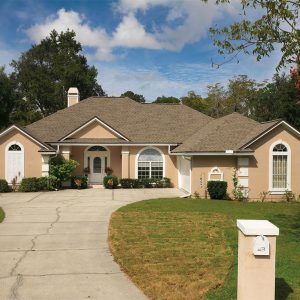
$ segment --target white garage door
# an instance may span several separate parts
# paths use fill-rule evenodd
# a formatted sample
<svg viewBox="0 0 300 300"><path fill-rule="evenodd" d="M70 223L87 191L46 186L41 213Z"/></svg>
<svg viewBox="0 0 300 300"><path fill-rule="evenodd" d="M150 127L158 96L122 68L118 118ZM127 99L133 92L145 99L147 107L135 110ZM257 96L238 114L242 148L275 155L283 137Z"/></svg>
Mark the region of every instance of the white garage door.
<svg viewBox="0 0 300 300"><path fill-rule="evenodd" d="M24 176L24 149L22 145L18 143L15 143L8 145L6 152L6 179L10 184L15 177L17 179L17 183L20 183L22 179Z"/></svg>
<svg viewBox="0 0 300 300"><path fill-rule="evenodd" d="M188 192L189 193L191 193L191 161L190 157L179 156L177 157L178 161L179 179L179 188L180 188Z"/></svg>

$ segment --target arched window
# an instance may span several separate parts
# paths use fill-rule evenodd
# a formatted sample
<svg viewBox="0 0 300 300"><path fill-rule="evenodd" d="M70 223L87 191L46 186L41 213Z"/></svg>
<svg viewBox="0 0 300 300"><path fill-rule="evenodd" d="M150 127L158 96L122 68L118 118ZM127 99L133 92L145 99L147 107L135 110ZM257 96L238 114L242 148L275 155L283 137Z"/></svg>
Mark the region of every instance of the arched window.
<svg viewBox="0 0 300 300"><path fill-rule="evenodd" d="M94 146L90 147L87 151L107 151L107 149L101 146Z"/></svg>
<svg viewBox="0 0 300 300"><path fill-rule="evenodd" d="M290 189L291 173L291 153L289 145L282 141L278 141L270 146L270 176L269 185L270 191L280 191L282 192Z"/></svg>
<svg viewBox="0 0 300 300"><path fill-rule="evenodd" d="M12 144L8 149L8 151L22 151L21 147L17 144Z"/></svg>
<svg viewBox="0 0 300 300"><path fill-rule="evenodd" d="M138 154L137 165L137 172L138 178L163 178L164 176L164 161L163 154L158 150L154 148L148 148L143 150Z"/></svg>

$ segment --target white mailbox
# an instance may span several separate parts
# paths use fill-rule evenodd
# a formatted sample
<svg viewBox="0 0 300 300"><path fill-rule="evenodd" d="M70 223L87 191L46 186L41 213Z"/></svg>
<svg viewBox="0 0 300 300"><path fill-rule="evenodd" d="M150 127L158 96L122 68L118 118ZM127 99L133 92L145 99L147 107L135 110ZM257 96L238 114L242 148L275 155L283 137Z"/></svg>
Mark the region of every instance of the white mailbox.
<svg viewBox="0 0 300 300"><path fill-rule="evenodd" d="M253 254L257 256L268 256L270 253L270 244L268 238L263 235L262 235L255 237L253 243Z"/></svg>

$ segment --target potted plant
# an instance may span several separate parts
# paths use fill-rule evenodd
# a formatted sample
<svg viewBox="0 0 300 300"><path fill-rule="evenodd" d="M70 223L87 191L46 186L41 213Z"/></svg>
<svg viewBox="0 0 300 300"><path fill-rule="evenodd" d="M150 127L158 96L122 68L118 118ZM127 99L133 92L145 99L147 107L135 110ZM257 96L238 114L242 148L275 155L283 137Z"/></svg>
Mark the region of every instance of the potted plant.
<svg viewBox="0 0 300 300"><path fill-rule="evenodd" d="M107 176L108 176L112 175L113 171L110 167L107 166L105 169L105 172Z"/></svg>

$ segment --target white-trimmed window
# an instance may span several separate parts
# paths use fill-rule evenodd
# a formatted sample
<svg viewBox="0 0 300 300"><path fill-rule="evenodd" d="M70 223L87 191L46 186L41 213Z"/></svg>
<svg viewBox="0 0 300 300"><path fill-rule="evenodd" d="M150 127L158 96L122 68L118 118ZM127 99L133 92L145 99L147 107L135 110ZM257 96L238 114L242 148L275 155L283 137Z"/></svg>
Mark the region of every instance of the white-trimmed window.
<svg viewBox="0 0 300 300"><path fill-rule="evenodd" d="M155 148L146 148L141 151L138 155L137 160L137 176L139 179L142 178L163 178L164 176L164 158L162 152Z"/></svg>
<svg viewBox="0 0 300 300"><path fill-rule="evenodd" d="M291 178L291 153L290 148L288 144L282 141L278 141L270 146L270 174L269 185L270 191L275 191L281 192L286 190L290 190Z"/></svg>

